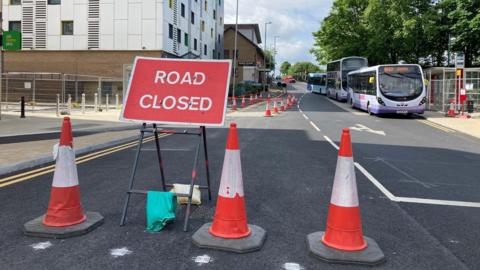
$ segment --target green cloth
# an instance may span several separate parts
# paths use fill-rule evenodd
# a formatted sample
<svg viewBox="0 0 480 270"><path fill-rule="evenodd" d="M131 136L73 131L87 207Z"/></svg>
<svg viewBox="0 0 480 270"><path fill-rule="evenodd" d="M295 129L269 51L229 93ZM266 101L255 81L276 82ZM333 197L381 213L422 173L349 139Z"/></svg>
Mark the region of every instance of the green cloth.
<svg viewBox="0 0 480 270"><path fill-rule="evenodd" d="M146 230L150 232L158 232L162 230L165 226L167 224L174 221L175 217L176 207L177 203L175 194L171 192L149 191L147 193L146 211L146 215L147 225Z"/></svg>

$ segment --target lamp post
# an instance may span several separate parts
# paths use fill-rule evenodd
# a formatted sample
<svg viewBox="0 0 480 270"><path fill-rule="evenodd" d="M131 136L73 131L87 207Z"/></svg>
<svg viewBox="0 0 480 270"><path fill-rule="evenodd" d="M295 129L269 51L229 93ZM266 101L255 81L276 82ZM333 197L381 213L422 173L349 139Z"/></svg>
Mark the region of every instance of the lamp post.
<svg viewBox="0 0 480 270"><path fill-rule="evenodd" d="M273 74L275 77L276 69L276 53L277 55L276 45L277 39L281 37L279 36L274 36L274 45L273 56L274 70L274 74Z"/></svg>
<svg viewBox="0 0 480 270"><path fill-rule="evenodd" d="M236 3L236 16L235 27L234 46L234 50L233 69L234 69L233 76L233 83L232 94L233 104L237 105L236 104L235 97L236 84L237 68L237 45L238 25L238 14L239 0L237 0ZM235 109L233 106L232 109Z"/></svg>
<svg viewBox="0 0 480 270"><path fill-rule="evenodd" d="M447 66L450 66L451 52L451 42L455 42L456 38L455 37L451 37L450 33L448 36L448 41L447 58Z"/></svg>
<svg viewBox="0 0 480 270"><path fill-rule="evenodd" d="M266 55L267 49L267 26L270 24L272 24L272 22L265 22L265 43L264 48L265 64L265 72L264 70L265 76L264 87L264 91L266 91L267 78L267 74L266 70L267 66L267 53Z"/></svg>

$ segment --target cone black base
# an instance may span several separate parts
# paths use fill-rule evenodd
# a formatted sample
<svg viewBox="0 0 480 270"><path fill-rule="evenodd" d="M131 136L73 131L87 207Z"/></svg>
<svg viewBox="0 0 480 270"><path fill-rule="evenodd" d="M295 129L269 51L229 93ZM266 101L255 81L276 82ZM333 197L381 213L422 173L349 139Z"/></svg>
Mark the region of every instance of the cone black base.
<svg viewBox="0 0 480 270"><path fill-rule="evenodd" d="M324 234L324 231L318 232L312 233L307 236L307 243L310 254L317 258L330 263L348 264L369 265L371 266L380 264L385 261L385 257L382 251L378 245L373 239L363 236L368 245L364 250L358 251L344 251L325 246L321 240Z"/></svg>
<svg viewBox="0 0 480 270"><path fill-rule="evenodd" d="M62 239L67 238L84 235L92 231L98 227L103 224L104 220L103 216L96 212L85 212L87 219L83 222L79 224L74 225L65 227L53 227L47 226L43 224L44 215L43 215L24 224L24 234L28 236L46 238Z"/></svg>
<svg viewBox="0 0 480 270"><path fill-rule="evenodd" d="M266 238L266 231L262 228L258 226L249 224L248 225L251 231L250 235L244 238L234 239L227 239L213 236L209 231L210 226L211 227L212 223L205 223L200 229L196 231L192 238L194 244L201 248L213 249L226 251L238 253L245 253L257 251L261 249L263 245Z"/></svg>

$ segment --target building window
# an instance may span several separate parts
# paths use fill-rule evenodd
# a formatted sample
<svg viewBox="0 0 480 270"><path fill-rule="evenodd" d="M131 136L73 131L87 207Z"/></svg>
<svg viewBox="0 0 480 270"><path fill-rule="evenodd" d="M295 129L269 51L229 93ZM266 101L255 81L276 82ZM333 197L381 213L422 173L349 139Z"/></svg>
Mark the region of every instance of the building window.
<svg viewBox="0 0 480 270"><path fill-rule="evenodd" d="M21 5L21 0L10 0L10 5Z"/></svg>
<svg viewBox="0 0 480 270"><path fill-rule="evenodd" d="M211 30L211 36L212 40L214 37L214 33L212 32L214 32L212 27Z"/></svg>
<svg viewBox="0 0 480 270"><path fill-rule="evenodd" d="M48 4L51 5L60 5L61 4L61 0L48 0Z"/></svg>
<svg viewBox="0 0 480 270"><path fill-rule="evenodd" d="M207 55L207 46L205 43L204 48L204 55Z"/></svg>
<svg viewBox="0 0 480 270"><path fill-rule="evenodd" d="M169 0L169 8L173 9L173 0Z"/></svg>
<svg viewBox="0 0 480 270"><path fill-rule="evenodd" d="M202 20L201 23L201 31L204 32L205 30L205 21Z"/></svg>
<svg viewBox="0 0 480 270"><path fill-rule="evenodd" d="M218 43L221 43L221 37L219 33L218 36Z"/></svg>
<svg viewBox="0 0 480 270"><path fill-rule="evenodd" d="M62 35L73 35L74 28L73 21L63 21L61 22L62 28Z"/></svg>
<svg viewBox="0 0 480 270"><path fill-rule="evenodd" d="M216 19L216 10L213 10L213 19Z"/></svg>
<svg viewBox="0 0 480 270"><path fill-rule="evenodd" d="M192 10L191 15L191 24L195 24L195 14Z"/></svg>
<svg viewBox="0 0 480 270"><path fill-rule="evenodd" d="M194 38L194 50L196 51L198 48L197 44L197 40L198 39Z"/></svg>
<svg viewBox="0 0 480 270"><path fill-rule="evenodd" d="M218 53L218 59L221 59L221 55L222 54Z"/></svg>
<svg viewBox="0 0 480 270"><path fill-rule="evenodd" d="M185 18L185 6L182 2L181 7L181 16Z"/></svg>
<svg viewBox="0 0 480 270"><path fill-rule="evenodd" d="M228 50L224 50L224 58L226 59L230 59L230 51Z"/></svg>
<svg viewBox="0 0 480 270"><path fill-rule="evenodd" d="M189 46L189 37L188 33L185 33L184 36L184 44L185 46Z"/></svg>
<svg viewBox="0 0 480 270"><path fill-rule="evenodd" d="M9 25L8 27L9 31L14 31L21 32L21 21L10 21L8 25Z"/></svg>
<svg viewBox="0 0 480 270"><path fill-rule="evenodd" d="M174 25L170 24L169 25L168 33L169 39L173 39L173 26Z"/></svg>
<svg viewBox="0 0 480 270"><path fill-rule="evenodd" d="M223 1L219 0L219 6L221 6L222 2Z"/></svg>
<svg viewBox="0 0 480 270"><path fill-rule="evenodd" d="M180 43L181 43L181 30L179 29L177 29L177 42Z"/></svg>
<svg viewBox="0 0 480 270"><path fill-rule="evenodd" d="M224 18L220 17L220 23L223 24L223 19Z"/></svg>
<svg viewBox="0 0 480 270"><path fill-rule="evenodd" d="M208 3L207 0L205 0L205 3L204 8L206 12L207 10Z"/></svg>

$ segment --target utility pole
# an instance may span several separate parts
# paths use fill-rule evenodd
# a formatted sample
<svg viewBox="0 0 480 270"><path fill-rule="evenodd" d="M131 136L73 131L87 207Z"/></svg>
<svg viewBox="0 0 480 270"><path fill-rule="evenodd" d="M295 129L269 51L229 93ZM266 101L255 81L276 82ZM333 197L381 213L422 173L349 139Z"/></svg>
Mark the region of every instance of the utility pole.
<svg viewBox="0 0 480 270"><path fill-rule="evenodd" d="M276 53L277 55L276 45L277 39L281 37L279 36L274 36L274 46L273 55L274 71L273 76L275 76L276 70Z"/></svg>
<svg viewBox="0 0 480 270"><path fill-rule="evenodd" d="M237 0L236 3L236 18L235 27L234 46L234 50L233 69L234 69L233 76L233 80L232 97L234 104L236 104L235 97L236 84L237 68L237 45L238 25L238 14L239 0Z"/></svg>

